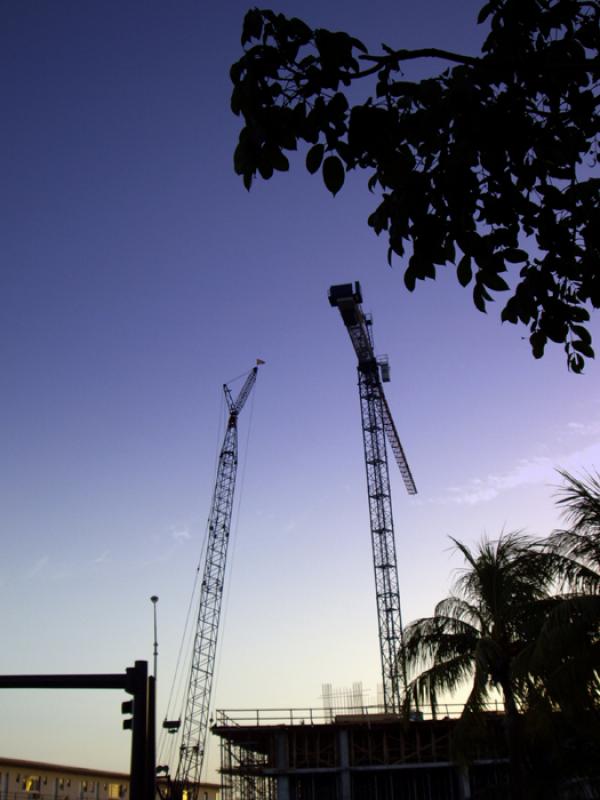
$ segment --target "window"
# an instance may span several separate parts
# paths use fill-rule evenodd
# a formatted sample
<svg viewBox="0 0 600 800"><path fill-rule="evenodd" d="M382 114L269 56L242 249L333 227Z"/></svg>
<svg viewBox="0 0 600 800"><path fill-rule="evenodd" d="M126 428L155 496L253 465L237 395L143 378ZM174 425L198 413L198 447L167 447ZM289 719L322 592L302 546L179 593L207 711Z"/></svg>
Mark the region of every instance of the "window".
<svg viewBox="0 0 600 800"><path fill-rule="evenodd" d="M25 792L27 792L30 796L35 797L39 797L41 782L40 776L30 775L25 778L22 785Z"/></svg>
<svg viewBox="0 0 600 800"><path fill-rule="evenodd" d="M118 800L120 797L120 785L115 783L111 783L108 787L108 796L109 800Z"/></svg>

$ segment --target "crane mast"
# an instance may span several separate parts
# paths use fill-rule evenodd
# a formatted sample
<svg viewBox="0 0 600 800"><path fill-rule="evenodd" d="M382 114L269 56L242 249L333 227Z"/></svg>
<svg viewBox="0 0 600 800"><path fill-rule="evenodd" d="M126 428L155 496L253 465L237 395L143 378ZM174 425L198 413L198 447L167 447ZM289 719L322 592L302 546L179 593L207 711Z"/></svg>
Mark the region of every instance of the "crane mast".
<svg viewBox="0 0 600 800"><path fill-rule="evenodd" d="M256 381L257 367L253 367L235 400L228 386L223 387L229 414L223 442L219 457L215 484L208 524L208 539L193 648L178 764L172 796L181 797L185 791L188 798L195 798L203 764L208 723L218 633L237 468L237 423L238 417Z"/></svg>
<svg viewBox="0 0 600 800"><path fill-rule="evenodd" d="M384 702L387 711L399 713L406 684L406 675L403 660L400 656L402 641L402 625L396 552L395 544L386 438L391 448L409 494L416 494L416 487L383 390L382 380L389 381L389 367L385 359L377 359L375 355L371 319L362 312L360 283L331 286L329 293L329 303L340 311L358 359L358 378L373 557Z"/></svg>

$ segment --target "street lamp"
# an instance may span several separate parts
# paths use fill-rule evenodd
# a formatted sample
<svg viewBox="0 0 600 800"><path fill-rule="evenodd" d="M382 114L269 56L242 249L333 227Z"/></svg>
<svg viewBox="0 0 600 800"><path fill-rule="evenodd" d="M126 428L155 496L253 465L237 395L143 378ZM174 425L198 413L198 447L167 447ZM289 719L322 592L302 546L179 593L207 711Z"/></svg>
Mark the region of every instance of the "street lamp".
<svg viewBox="0 0 600 800"><path fill-rule="evenodd" d="M150 599L153 605L153 614L154 632L153 655L153 674L155 681L157 677L157 662L158 652L157 629L157 603L159 599L157 595L153 595Z"/></svg>

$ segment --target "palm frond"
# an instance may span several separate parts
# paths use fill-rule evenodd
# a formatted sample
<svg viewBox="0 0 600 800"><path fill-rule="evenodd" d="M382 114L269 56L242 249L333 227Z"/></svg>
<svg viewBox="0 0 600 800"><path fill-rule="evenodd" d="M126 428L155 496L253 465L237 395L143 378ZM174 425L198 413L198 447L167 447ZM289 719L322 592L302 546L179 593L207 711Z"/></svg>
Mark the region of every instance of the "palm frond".
<svg viewBox="0 0 600 800"><path fill-rule="evenodd" d="M436 616L417 620L404 629L403 638L402 657L407 666L409 673L413 674L423 669L429 669L432 665L444 663L472 652L480 635L478 629L465 621L448 616Z"/></svg>
<svg viewBox="0 0 600 800"><path fill-rule="evenodd" d="M591 536L600 536L600 475L587 473L585 478L579 479L568 472L563 470L557 470L566 483L558 489L556 503L562 511L564 518L571 523L571 530L577 533L581 533Z"/></svg>
<svg viewBox="0 0 600 800"><path fill-rule="evenodd" d="M437 603L434 610L434 616L448 618L466 622L473 627L482 630L485 626L485 620L481 612L481 608L477 605L455 594L452 594Z"/></svg>
<svg viewBox="0 0 600 800"><path fill-rule="evenodd" d="M471 678L473 671L472 662L468 654L462 654L441 663L437 663L419 673L409 684L407 688L408 693L413 697L417 705L431 704L434 715L437 707L437 699L441 693L453 692L462 686Z"/></svg>
<svg viewBox="0 0 600 800"><path fill-rule="evenodd" d="M600 593L600 536L591 536L571 530L555 530L547 540L547 548L548 556L553 562L555 574L559 582L565 585L569 585L588 593Z"/></svg>

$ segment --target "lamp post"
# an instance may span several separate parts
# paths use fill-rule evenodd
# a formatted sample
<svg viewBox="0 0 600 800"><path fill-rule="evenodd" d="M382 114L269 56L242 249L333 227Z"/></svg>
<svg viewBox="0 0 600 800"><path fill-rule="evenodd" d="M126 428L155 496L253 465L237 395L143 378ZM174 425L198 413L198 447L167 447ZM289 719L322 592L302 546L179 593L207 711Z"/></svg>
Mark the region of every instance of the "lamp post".
<svg viewBox="0 0 600 800"><path fill-rule="evenodd" d="M157 629L157 603L159 599L157 595L153 595L150 599L153 605L153 617L154 631L153 654L153 674L155 681L157 677L157 664L158 652Z"/></svg>

